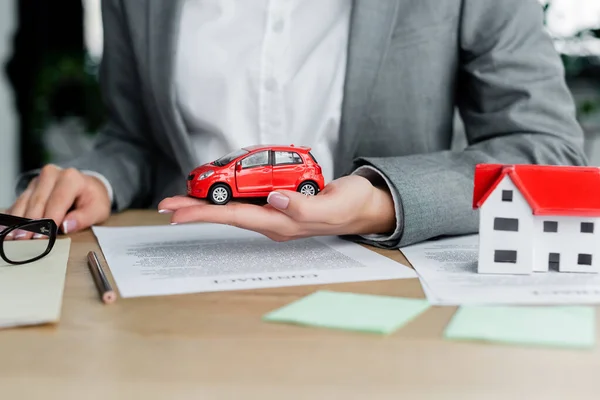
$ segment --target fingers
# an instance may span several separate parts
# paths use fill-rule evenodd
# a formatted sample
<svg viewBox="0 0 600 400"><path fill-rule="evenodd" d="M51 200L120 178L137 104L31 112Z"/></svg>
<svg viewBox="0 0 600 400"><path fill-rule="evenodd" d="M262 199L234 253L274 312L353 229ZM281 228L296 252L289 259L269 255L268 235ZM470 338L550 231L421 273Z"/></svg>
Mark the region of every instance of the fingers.
<svg viewBox="0 0 600 400"><path fill-rule="evenodd" d="M288 232L293 229L294 223L289 217L275 209L250 204L240 203L231 203L226 205L199 205L181 208L176 210L171 217L171 222L176 224L178 223L201 222L224 224L246 229L260 232L269 231L284 231Z"/></svg>
<svg viewBox="0 0 600 400"><path fill-rule="evenodd" d="M81 174L79 178L82 187L76 196L74 204L75 208L66 214L61 227L64 233L73 233L88 228L93 225L105 221L110 216L111 206L109 196L106 188L102 182L96 178L86 175Z"/></svg>
<svg viewBox="0 0 600 400"><path fill-rule="evenodd" d="M47 201L52 191L60 173L60 169L53 165L46 165L41 170L28 202L24 217L32 219L38 219L43 217Z"/></svg>
<svg viewBox="0 0 600 400"><path fill-rule="evenodd" d="M79 207L65 215L64 221L61 226L63 233L67 234L76 232L87 228L104 220L108 216L101 210L103 209L97 207L93 204L90 204L83 207Z"/></svg>
<svg viewBox="0 0 600 400"><path fill-rule="evenodd" d="M334 197L323 195L311 196L307 196L297 192L284 190L282 191L275 191L270 193L267 199L268 204L277 209L281 212L287 215L297 222L312 223L319 222L325 223L330 220L332 215L341 207L341 204L336 204Z"/></svg>
<svg viewBox="0 0 600 400"><path fill-rule="evenodd" d="M27 187L16 200L14 203L7 211L8 214L16 216L23 217L25 214L29 200L34 189L37 183L37 178L33 178L30 182Z"/></svg>
<svg viewBox="0 0 600 400"><path fill-rule="evenodd" d="M19 197L10 210L11 214L33 219L50 218L54 220L64 233L69 233L85 228L106 218L110 215L110 202L106 188L102 182L93 177L88 176L73 168L65 169L49 165L42 169L40 175L31 182L25 192ZM15 232L14 239L28 239L34 236L32 232ZM68 211L75 207L73 211Z"/></svg>
<svg viewBox="0 0 600 400"><path fill-rule="evenodd" d="M291 191L279 191L271 193L265 206L234 202L223 205L214 205L195 199L183 196L166 199L159 204L159 209L169 209L173 214L170 222L174 224L196 222L200 222L224 224L258 232L278 241L286 240L313 235L323 235L332 233L332 227L327 222L330 216L336 212L336 206L329 196L307 196Z"/></svg>
<svg viewBox="0 0 600 400"><path fill-rule="evenodd" d="M43 167L37 179L27 205L27 209L24 216L31 219L37 219L47 217L46 210L49 198L55 191L55 187L64 171L60 168L50 164ZM25 239L29 239L33 237L33 233L27 233L21 238ZM54 218L53 218L58 225L62 221ZM21 234L17 234L19 237Z"/></svg>
<svg viewBox="0 0 600 400"><path fill-rule="evenodd" d="M28 201L18 202L11 211L13 215L22 216L26 218L34 219L43 218L47 199L53 188L60 171L59 167L49 164L42 168L39 175L31 181L26 190L26 196L21 197L21 201L26 197ZM15 231L14 239L31 239L34 233L25 231Z"/></svg>
<svg viewBox="0 0 600 400"><path fill-rule="evenodd" d="M30 183L26 190L20 195L11 208L7 210L8 214L21 217L25 214L27 205L32 192L34 187L36 183L34 178ZM6 238L10 240L14 238L18 234L19 238L24 237L24 232L20 231L11 231Z"/></svg>
<svg viewBox="0 0 600 400"><path fill-rule="evenodd" d="M85 189L84 185L86 184L84 175L74 169L64 169L61 173L52 191L47 200L44 217L53 219L59 225L64 233L68 233L74 230L74 222L67 220L66 215L77 199Z"/></svg>
<svg viewBox="0 0 600 400"><path fill-rule="evenodd" d="M158 208L160 213L165 213L172 212L181 208L202 205L206 205L207 201L187 196L173 196L175 197L170 197L163 200L158 204Z"/></svg>
<svg viewBox="0 0 600 400"><path fill-rule="evenodd" d="M176 224L182 223L199 222L213 223L230 225L243 229L255 231L277 241L290 240L313 235L331 235L331 229L328 225L317 222L313 223L300 223L270 205L260 206L241 203L231 203L226 205L207 205L184 207L175 211L171 218L171 223Z"/></svg>

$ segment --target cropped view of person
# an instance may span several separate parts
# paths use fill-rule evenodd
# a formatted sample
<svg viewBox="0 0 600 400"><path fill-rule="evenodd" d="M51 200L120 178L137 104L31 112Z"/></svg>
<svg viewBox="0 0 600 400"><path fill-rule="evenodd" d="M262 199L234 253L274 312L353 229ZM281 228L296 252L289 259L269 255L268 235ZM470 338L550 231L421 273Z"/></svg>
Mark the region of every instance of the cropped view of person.
<svg viewBox="0 0 600 400"><path fill-rule="evenodd" d="M583 133L576 119L574 103L565 81L563 64L543 26L542 6L535 0L374 1L370 0L225 1L133 1L105 0L102 4L104 43L100 82L109 118L91 151L71 161L42 167L21 177L18 197L7 213L20 217L54 219L64 233L73 233L103 222L113 213L134 208L152 208L171 215L171 223L214 222L253 230L279 241L319 235L345 235L381 247L396 248L439 236L477 232L477 213L472 208L473 174L477 163L586 165ZM261 144L309 146L325 175L325 188L313 197L293 190L280 190L269 193L266 205L234 201L220 205L186 195L186 179L191 170L241 148ZM467 147L452 150L454 111L458 111L466 129ZM12 238L27 239L33 234L21 231Z"/></svg>

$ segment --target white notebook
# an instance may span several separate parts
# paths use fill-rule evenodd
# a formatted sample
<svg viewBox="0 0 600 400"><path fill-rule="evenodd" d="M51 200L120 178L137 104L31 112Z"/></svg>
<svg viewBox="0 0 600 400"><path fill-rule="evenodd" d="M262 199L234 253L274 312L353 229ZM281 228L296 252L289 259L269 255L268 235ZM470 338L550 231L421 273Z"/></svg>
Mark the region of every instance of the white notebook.
<svg viewBox="0 0 600 400"><path fill-rule="evenodd" d="M19 265L8 264L0 257L0 328L28 325L34 325L58 322L60 318L65 280L71 240L67 238L56 240L54 247L50 253L41 259L30 263ZM27 246L32 244L27 240L5 241L5 249L10 246L10 251L13 255L20 251L27 252Z"/></svg>

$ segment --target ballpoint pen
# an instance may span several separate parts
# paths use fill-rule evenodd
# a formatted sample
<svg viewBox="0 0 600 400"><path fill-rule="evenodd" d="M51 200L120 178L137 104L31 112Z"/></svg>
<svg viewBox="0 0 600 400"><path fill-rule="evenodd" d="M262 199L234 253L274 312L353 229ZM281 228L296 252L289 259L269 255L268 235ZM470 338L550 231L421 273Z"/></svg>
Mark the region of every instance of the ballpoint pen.
<svg viewBox="0 0 600 400"><path fill-rule="evenodd" d="M99 293L99 295L102 301L107 304L112 303L116 300L116 295L107 279L100 262L95 252L91 250L88 254L88 265Z"/></svg>

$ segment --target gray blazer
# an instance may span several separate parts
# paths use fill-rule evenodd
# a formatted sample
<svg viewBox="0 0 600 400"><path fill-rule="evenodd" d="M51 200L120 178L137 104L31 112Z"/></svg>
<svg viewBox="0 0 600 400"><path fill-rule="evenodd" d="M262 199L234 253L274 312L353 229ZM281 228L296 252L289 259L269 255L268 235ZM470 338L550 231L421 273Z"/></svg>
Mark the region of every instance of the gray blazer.
<svg viewBox="0 0 600 400"><path fill-rule="evenodd" d="M336 157L335 176L340 177L360 165L369 164L377 168L389 178L401 196L402 237L382 245L393 247L403 246L438 236L472 233L478 230L478 215L471 208L474 165L480 163L586 164L583 148L583 133L575 118L573 101L564 81L562 63L543 27L541 7L537 0L354 0L340 141ZM105 39L101 73L101 88L106 99L109 120L92 152L63 165L98 171L108 179L114 188L117 209L154 206L164 197L184 192L185 175L196 166L187 134L175 104L172 78L174 55L174 36L181 2L177 0L103 0L102 7ZM469 144L465 149L451 150L454 109L460 110Z"/></svg>

